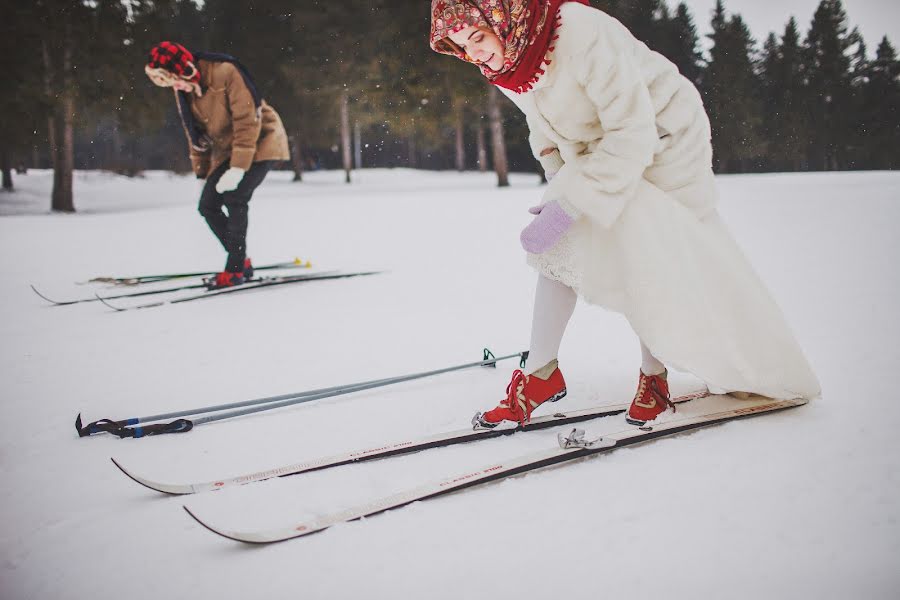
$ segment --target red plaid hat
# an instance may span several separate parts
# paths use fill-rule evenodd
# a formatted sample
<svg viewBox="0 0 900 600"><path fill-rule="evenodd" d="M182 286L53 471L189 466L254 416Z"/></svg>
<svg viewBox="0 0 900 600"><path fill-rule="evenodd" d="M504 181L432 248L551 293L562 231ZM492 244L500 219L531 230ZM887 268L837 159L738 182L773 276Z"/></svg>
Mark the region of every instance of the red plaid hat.
<svg viewBox="0 0 900 600"><path fill-rule="evenodd" d="M164 69L188 81L199 82L200 74L195 65L193 54L180 44L164 41L151 48L148 65L149 69Z"/></svg>

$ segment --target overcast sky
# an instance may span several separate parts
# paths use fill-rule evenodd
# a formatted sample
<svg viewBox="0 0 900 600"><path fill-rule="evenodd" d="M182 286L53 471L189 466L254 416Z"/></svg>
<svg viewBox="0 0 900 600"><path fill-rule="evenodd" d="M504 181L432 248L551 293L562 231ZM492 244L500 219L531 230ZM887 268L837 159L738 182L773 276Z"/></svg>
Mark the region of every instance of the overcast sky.
<svg viewBox="0 0 900 600"><path fill-rule="evenodd" d="M803 39L806 35L819 0L723 0L727 14L740 14L747 24L760 48L769 33L773 31L780 37L789 18L793 15L797 21ZM900 0L843 0L844 9L847 14L849 27L858 27L867 45L868 53L873 56L883 36L887 35L894 48L900 51ZM710 32L710 19L717 0L667 0L669 7L674 10L679 1L684 1L691 11L703 43L707 48L707 40L703 37Z"/></svg>

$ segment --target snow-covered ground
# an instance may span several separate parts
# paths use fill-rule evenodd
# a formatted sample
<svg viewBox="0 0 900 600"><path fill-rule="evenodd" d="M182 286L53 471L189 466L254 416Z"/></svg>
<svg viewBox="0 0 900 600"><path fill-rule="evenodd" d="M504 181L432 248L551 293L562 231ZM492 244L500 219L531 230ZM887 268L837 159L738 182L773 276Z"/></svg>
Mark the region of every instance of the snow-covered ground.
<svg viewBox="0 0 900 600"><path fill-rule="evenodd" d="M513 365L464 372L200 427L187 434L132 440L76 437L72 422L79 411L89 420L136 416L389 376L478 360L483 345L506 355L527 346L534 277L516 239L541 191L533 175L514 176L511 189L496 190L493 175L394 171L362 171L348 187L337 172L314 173L295 185L284 172L271 175L252 202L249 248L258 264L300 257L323 269L386 269L378 276L292 286L140 311L115 313L96 303L52 308L32 293L29 283L57 298L89 297L104 286L75 284L95 276L217 269L225 258L194 207L200 182L157 172L133 181L95 172L76 174L76 215L48 215L51 174L37 171L15 178L19 191L0 195L0 390L0 515L0 598L104 598L517 598L897 598L900 594L900 403L896 389L900 333L900 172L720 177L722 213L788 317L822 382L824 398L802 408L698 431L413 505L303 539L266 547L246 547L213 535L187 518L183 502L215 523L239 529L277 526L555 444L556 431L535 432L182 498L160 497L125 478L108 460L111 455L147 477L177 482L202 481L467 425L472 414L500 400ZM631 399L640 350L622 317L580 304L559 356L569 384L566 409ZM690 375L672 374L676 394L700 386ZM616 416L587 427L599 433L623 427Z"/></svg>

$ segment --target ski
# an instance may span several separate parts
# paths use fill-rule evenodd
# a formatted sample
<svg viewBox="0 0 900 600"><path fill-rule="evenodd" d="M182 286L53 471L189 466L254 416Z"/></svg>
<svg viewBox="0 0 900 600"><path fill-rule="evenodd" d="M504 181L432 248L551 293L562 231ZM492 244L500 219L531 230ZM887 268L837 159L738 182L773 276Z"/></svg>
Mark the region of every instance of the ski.
<svg viewBox="0 0 900 600"><path fill-rule="evenodd" d="M643 427L632 427L591 439L587 438L584 431L575 429L568 435L558 434L559 447L524 455L441 480L307 521L271 530L238 531L211 525L185 506L187 513L205 528L225 538L251 544L265 544L289 540L321 531L340 523L357 520L420 501L557 464L569 462L623 447L739 419L783 410L803 405L807 400L776 400L759 397L748 400L739 400L725 396L709 396L703 401L691 404L664 421Z"/></svg>
<svg viewBox="0 0 900 600"><path fill-rule="evenodd" d="M147 296L174 292L195 289L202 289L206 288L206 284L201 283L154 290L149 290L137 292L132 292L110 296L103 296L104 300L127 298ZM54 300L42 293L32 284L31 289L40 297L56 306L67 306L75 304L84 303L97 302L102 300L96 295L91 297L72 300ZM263 281L263 278L254 278L246 281L247 283Z"/></svg>
<svg viewBox="0 0 900 600"><path fill-rule="evenodd" d="M107 302L110 298L95 295L101 303L114 310L120 312L131 310L157 307L169 304L175 304L210 298L233 293L243 292L276 286L302 282L338 279L378 274L380 271L341 273L337 272L323 272L315 274L261 278L260 280L236 286L212 290L199 294L124 307Z"/></svg>
<svg viewBox="0 0 900 600"><path fill-rule="evenodd" d="M625 413L630 403L599 406L570 412L557 412L553 414L534 418L529 423L522 426L501 429L479 430L467 429L443 432L417 439L404 440L361 450L347 452L224 479L199 483L177 484L155 481L133 473L112 457L112 462L130 479L152 490L171 495L185 495L218 490L229 487L257 482L278 477L284 477L353 463L379 459L436 448L449 446L513 434L519 431L532 431ZM676 405L708 396L709 392L703 391L682 396L674 399Z"/></svg>
<svg viewBox="0 0 900 600"><path fill-rule="evenodd" d="M216 275L215 271L206 271L204 272L194 272L176 273L127 277L97 277L90 279L88 283L110 283L118 285L138 285L148 283L155 283L175 279ZM254 266L254 271L259 271L279 269L302 268L310 268L312 264L308 261L303 261L296 257L293 261Z"/></svg>
<svg viewBox="0 0 900 600"><path fill-rule="evenodd" d="M41 292L33 285L29 287L40 297L56 306L66 306L76 304L126 298L132 298L163 294L181 291L197 289L207 289L207 283L199 283L159 289L139 291L135 291L109 296L103 296L102 298L97 294L89 298L84 298L72 300L55 300L47 296ZM255 277L244 281L244 285L250 283L256 283L270 281L277 277ZM326 273L331 274L338 272L336 271L321 272L308 275L286 277L308 277L314 275Z"/></svg>

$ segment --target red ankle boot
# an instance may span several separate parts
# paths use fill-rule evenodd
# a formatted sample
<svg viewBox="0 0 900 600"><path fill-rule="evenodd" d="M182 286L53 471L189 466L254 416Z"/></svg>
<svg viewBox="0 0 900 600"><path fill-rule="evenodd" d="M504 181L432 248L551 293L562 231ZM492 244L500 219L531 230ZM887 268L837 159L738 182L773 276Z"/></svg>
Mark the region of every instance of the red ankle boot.
<svg viewBox="0 0 900 600"><path fill-rule="evenodd" d="M510 383L507 388L507 397L499 403L497 407L485 413L477 413L472 421L473 429L493 429L505 420L515 422L519 425L529 422L533 410L545 402L555 402L566 395L566 384L555 360L527 377L521 370L514 371ZM539 377L537 373L541 374L552 367L552 371L546 379Z"/></svg>
<svg viewBox="0 0 900 600"><path fill-rule="evenodd" d="M212 278L206 279L205 282L207 289L212 290L236 286L244 283L243 272L234 272L224 271L219 273L218 273Z"/></svg>
<svg viewBox="0 0 900 600"><path fill-rule="evenodd" d="M638 389L626 415L626 422L633 425L642 426L655 419L670 406L674 412L675 408L671 400L667 380L667 371L661 374L649 376L640 371Z"/></svg>

